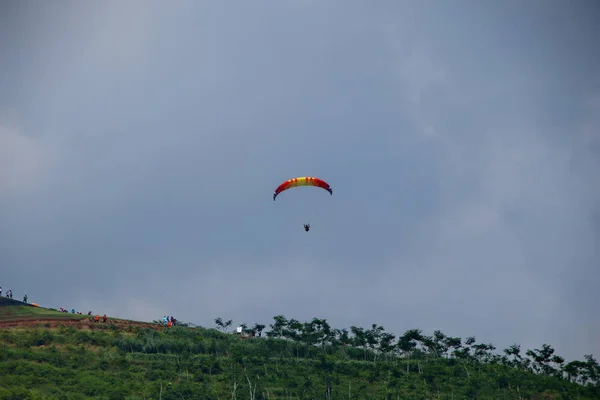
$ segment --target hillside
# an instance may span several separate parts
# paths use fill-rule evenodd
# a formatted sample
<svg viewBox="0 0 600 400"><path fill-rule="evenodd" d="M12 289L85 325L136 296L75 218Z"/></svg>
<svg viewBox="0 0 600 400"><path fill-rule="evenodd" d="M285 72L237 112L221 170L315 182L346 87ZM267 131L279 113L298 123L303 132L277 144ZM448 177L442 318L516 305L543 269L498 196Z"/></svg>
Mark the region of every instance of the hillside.
<svg viewBox="0 0 600 400"><path fill-rule="evenodd" d="M60 325L67 326L75 326L79 328L88 328L95 323L86 315L67 313L52 309L41 307L4 297L0 297L0 329L9 327L18 328L25 328L43 325L45 328L54 328ZM120 327L132 325L151 328L158 328L155 324L114 318L110 318L109 323Z"/></svg>
<svg viewBox="0 0 600 400"><path fill-rule="evenodd" d="M64 313L3 299L0 306L0 399L252 399L583 399L600 399L599 367L594 359L563 365L548 345L521 355L518 348L507 349L502 356L492 353L493 346L475 342L475 338L450 338L437 331L430 337L417 330L410 330L397 338L382 327L339 329L331 328L325 319L315 319L304 323L281 316L275 317L270 330L263 334L264 325L256 324L241 335L225 332L232 323L216 319L218 329L194 328L111 319L106 323L90 321L88 316Z"/></svg>

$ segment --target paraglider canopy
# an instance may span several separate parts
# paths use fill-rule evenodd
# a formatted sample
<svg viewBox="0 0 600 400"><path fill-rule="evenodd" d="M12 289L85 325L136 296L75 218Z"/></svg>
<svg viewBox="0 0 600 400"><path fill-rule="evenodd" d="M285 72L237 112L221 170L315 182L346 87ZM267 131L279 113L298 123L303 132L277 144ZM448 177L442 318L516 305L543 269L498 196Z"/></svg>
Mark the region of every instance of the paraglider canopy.
<svg viewBox="0 0 600 400"><path fill-rule="evenodd" d="M319 178L306 176L298 177L284 181L275 190L273 197L274 202L278 195L289 189L304 186L310 186L322 189L328 192L332 195L333 191L330 185L325 181ZM298 202L293 208L296 210L310 208L312 213L314 210L312 205L308 205L303 201L298 208ZM293 211L301 215L298 216L305 221L311 220L306 215L307 211ZM308 222L304 224L304 230L309 233L310 225Z"/></svg>
<svg viewBox="0 0 600 400"><path fill-rule="evenodd" d="M328 191L331 196L333 192L330 185L322 179L314 177L309 177L299 177L288 180L280 184L276 189L273 195L274 202L276 198L282 192L292 188L303 186L312 186L321 188Z"/></svg>

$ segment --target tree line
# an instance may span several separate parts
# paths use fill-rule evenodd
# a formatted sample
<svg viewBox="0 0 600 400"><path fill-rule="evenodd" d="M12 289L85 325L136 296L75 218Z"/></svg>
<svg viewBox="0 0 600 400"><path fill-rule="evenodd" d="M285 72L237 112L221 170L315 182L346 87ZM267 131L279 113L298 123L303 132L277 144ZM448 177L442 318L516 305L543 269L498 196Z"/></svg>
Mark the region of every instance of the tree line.
<svg viewBox="0 0 600 400"><path fill-rule="evenodd" d="M361 350L363 361L377 362L383 360L402 359L406 360L407 373L411 364L408 360L422 360L444 358L472 364L499 364L520 370L553 377L584 385L600 386L600 366L592 354L586 354L583 360L576 360L565 363L565 359L555 353L555 349L548 344L543 344L540 348L522 351L520 344L514 344L505 349L501 353L495 352L496 348L492 343L479 343L474 336L463 338L449 336L437 329L432 335L427 335L418 329L411 329L398 336L386 331L382 325L372 324L370 328L352 326L348 329L333 328L326 319L318 318L303 322L293 318L289 319L282 315L273 316L274 322L269 325L270 330L265 332L268 338L284 339L310 347L320 348L326 354L330 349L349 348ZM250 327L242 322L242 330L250 337L261 337L266 325L257 323ZM214 320L217 329L227 333L234 320L225 321L220 317Z"/></svg>
<svg viewBox="0 0 600 400"><path fill-rule="evenodd" d="M0 374L3 384L0 388L0 398L47 399L121 398L204 399L229 398L271 399L278 398L305 400L318 398L346 400L408 398L421 399L444 398L449 399L502 398L507 400L546 399L575 399L588 400L600 398L600 387L589 380L585 386L556 375L546 375L543 370L536 374L493 359L478 358L477 341L460 339L461 345L456 353L454 348L428 350L423 332L411 329L410 334L373 340L379 333L382 338L387 331L376 325L363 330L357 327L341 330L332 329L325 320L305 322L277 318L262 338L256 338L266 329L261 323L246 329L246 335L229 334L231 324L220 320L219 330L197 326L193 330L182 326L169 327L103 324L90 326L89 330L63 324L52 330L49 325L41 323L25 331L8 329L0 330ZM411 344L402 350L403 336ZM521 357L531 359L526 353Z"/></svg>

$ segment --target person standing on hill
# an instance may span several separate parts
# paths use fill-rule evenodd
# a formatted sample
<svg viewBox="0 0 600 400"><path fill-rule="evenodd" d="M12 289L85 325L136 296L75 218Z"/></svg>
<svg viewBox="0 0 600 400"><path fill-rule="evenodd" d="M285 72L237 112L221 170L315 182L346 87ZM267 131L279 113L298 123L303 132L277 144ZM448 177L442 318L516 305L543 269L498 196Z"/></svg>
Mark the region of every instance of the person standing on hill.
<svg viewBox="0 0 600 400"><path fill-rule="evenodd" d="M28 297L26 293L23 300L24 303L28 303L27 302Z"/></svg>

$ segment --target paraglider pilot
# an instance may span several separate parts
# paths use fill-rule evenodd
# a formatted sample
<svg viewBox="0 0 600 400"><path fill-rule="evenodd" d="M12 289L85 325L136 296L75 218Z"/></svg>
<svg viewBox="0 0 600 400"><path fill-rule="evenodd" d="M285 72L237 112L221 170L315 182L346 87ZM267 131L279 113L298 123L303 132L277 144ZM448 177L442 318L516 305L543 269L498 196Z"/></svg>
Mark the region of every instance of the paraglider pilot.
<svg viewBox="0 0 600 400"><path fill-rule="evenodd" d="M310 224L304 224L304 228L306 232L308 232L310 228Z"/></svg>

